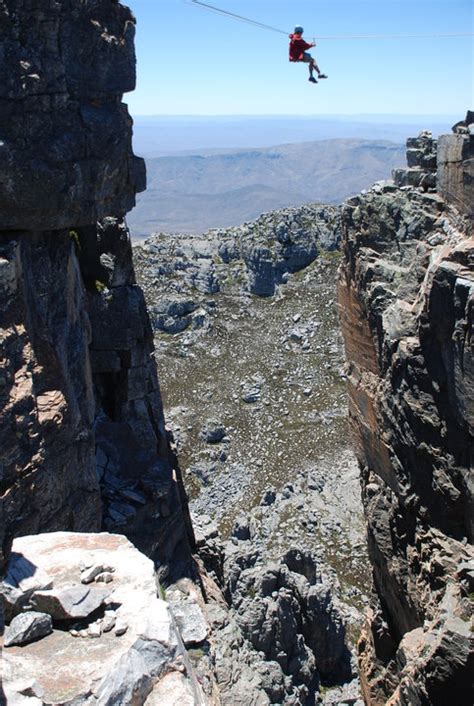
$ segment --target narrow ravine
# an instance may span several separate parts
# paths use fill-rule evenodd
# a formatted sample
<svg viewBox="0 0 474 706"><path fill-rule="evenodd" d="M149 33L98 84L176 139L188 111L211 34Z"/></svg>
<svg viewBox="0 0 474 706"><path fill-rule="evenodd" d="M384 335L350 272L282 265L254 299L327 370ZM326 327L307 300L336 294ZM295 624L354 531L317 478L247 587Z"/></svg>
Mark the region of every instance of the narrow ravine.
<svg viewBox="0 0 474 706"><path fill-rule="evenodd" d="M281 283L270 283L266 273L263 287L274 294L262 297L248 291L255 282L244 257L225 263L218 255L231 236L240 249L245 238L257 238L258 247L252 251L252 264L258 272L264 269L258 259L269 258L263 244L271 251L273 270L278 270L281 251L275 232L285 226L290 244L300 210L289 209L264 216L255 223L227 231L212 231L201 238L161 234L134 248L134 259L138 280L144 291L155 328L156 356L168 426L174 439L191 502L192 517L198 531L209 531L205 524L216 522L224 545L226 577L234 575L236 562L247 567L247 558L256 552L263 567L278 561L289 552L299 551L324 574L324 584L343 615L347 644L354 649L367 603L370 588L358 468L349 441L343 351L335 300L338 264L337 227L324 249L318 241L317 255L296 273L283 273ZM317 237L305 235L308 252ZM230 603L243 600L231 594ZM326 703L332 703L329 691Z"/></svg>

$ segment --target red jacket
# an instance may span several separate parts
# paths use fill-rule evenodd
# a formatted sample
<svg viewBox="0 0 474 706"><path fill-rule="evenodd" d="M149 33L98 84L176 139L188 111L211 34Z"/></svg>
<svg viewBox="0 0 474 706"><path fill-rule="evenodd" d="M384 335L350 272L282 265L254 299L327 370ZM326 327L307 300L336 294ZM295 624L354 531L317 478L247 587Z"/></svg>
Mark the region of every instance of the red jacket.
<svg viewBox="0 0 474 706"><path fill-rule="evenodd" d="M306 41L301 38L301 35L290 34L289 55L289 60L295 62L302 60L303 54L307 49L311 48L312 45L307 43Z"/></svg>

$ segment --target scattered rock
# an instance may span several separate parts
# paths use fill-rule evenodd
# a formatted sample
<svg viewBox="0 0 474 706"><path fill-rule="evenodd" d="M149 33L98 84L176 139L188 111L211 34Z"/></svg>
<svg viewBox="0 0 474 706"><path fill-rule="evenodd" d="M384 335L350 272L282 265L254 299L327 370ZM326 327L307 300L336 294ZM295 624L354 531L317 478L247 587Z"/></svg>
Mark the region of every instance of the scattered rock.
<svg viewBox="0 0 474 706"><path fill-rule="evenodd" d="M102 633L102 628L100 622L96 622L91 624L87 630L87 633L89 637L94 638L100 638L100 637Z"/></svg>
<svg viewBox="0 0 474 706"><path fill-rule="evenodd" d="M78 585L61 588L55 588L45 591L35 591L30 600L31 606L42 612L47 612L55 620L67 620L88 617L104 604L111 593L111 590L92 587L88 587L77 584Z"/></svg>
<svg viewBox="0 0 474 706"><path fill-rule="evenodd" d="M96 581L99 582L109 583L113 581L113 574L110 572L105 572L105 571L101 573L96 577Z"/></svg>
<svg viewBox="0 0 474 706"><path fill-rule="evenodd" d="M218 443L222 441L226 435L226 431L224 426L218 422L213 420L209 420L204 427L201 432L201 436L206 442L210 444L214 444Z"/></svg>
<svg viewBox="0 0 474 706"><path fill-rule="evenodd" d="M128 624L122 620L117 620L115 624L114 632L116 636L121 636L125 634L127 632L128 628Z"/></svg>
<svg viewBox="0 0 474 706"><path fill-rule="evenodd" d="M242 399L245 403L250 404L254 403L260 400L261 395L260 388L250 388L244 391L242 395Z"/></svg>
<svg viewBox="0 0 474 706"><path fill-rule="evenodd" d="M52 632L53 629L51 616L44 613L33 611L29 611L16 616L5 630L4 637L4 646L8 647L16 645L25 645L48 635Z"/></svg>
<svg viewBox="0 0 474 706"><path fill-rule="evenodd" d="M86 584L92 583L97 576L104 571L104 567L101 565L97 565L86 569L81 573L81 583Z"/></svg>
<svg viewBox="0 0 474 706"><path fill-rule="evenodd" d="M111 615L107 615L107 610L104 617L102 621L102 631L105 633L109 632L114 629L115 625L116 625L116 618L115 614Z"/></svg>
<svg viewBox="0 0 474 706"><path fill-rule="evenodd" d="M202 643L208 636L209 628L201 609L198 604L192 601L185 601L172 604L172 611L179 627L180 634L186 647Z"/></svg>

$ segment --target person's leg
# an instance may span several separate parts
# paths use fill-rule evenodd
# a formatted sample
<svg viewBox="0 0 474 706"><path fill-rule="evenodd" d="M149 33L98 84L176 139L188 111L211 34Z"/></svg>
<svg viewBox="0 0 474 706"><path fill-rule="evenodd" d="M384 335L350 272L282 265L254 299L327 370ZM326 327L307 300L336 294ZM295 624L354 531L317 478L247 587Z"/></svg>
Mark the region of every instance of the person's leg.
<svg viewBox="0 0 474 706"><path fill-rule="evenodd" d="M323 73L320 70L314 58L312 58L312 63L310 64L310 68L311 74L312 76L312 70L316 70L317 74L318 74L318 78L327 78L327 76Z"/></svg>
<svg viewBox="0 0 474 706"><path fill-rule="evenodd" d="M309 79L308 79L310 82L317 83L317 82L313 75L314 69L314 62L312 57L309 53L305 52L303 56L303 61L308 64L309 74Z"/></svg>

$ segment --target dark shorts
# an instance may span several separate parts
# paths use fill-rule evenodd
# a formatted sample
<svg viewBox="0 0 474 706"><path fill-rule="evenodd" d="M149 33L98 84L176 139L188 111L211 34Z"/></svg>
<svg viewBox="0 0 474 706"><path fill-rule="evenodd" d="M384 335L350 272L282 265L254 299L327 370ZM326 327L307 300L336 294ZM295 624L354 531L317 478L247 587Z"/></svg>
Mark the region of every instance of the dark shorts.
<svg viewBox="0 0 474 706"><path fill-rule="evenodd" d="M312 59L313 61L311 54L307 53L309 52L304 52L303 54L303 58L300 60L303 61L305 63L311 63Z"/></svg>

